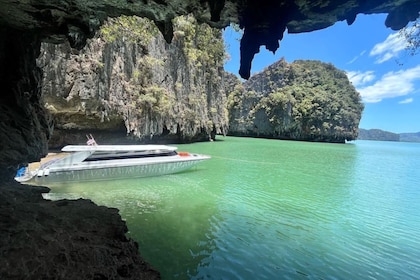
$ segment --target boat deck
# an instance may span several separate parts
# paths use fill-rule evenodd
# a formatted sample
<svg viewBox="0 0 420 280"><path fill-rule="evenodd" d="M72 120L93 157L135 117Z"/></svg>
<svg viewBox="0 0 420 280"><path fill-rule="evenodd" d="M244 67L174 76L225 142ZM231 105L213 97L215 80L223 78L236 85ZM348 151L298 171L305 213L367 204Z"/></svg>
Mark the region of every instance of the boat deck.
<svg viewBox="0 0 420 280"><path fill-rule="evenodd" d="M66 153L60 152L58 153L48 153L46 157L42 158L41 161L37 162L29 163L28 168L29 171L34 171L40 168L41 166L42 165L52 160L60 159L66 156L70 155L70 153Z"/></svg>

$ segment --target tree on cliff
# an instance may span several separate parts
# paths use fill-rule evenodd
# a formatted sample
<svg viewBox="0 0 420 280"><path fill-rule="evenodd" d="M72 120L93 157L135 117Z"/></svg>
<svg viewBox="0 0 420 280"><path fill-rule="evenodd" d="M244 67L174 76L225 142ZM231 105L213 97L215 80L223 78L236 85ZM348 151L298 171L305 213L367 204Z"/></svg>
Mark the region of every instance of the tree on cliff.
<svg viewBox="0 0 420 280"><path fill-rule="evenodd" d="M402 36L406 39L407 43L407 49L412 55L416 55L419 51L420 47L420 14L419 17L412 24L408 25L399 31Z"/></svg>
<svg viewBox="0 0 420 280"><path fill-rule="evenodd" d="M242 86L238 86L229 94L228 105L230 116L230 134L239 135L253 135L284 139L335 142L342 142L356 139L358 131L358 126L364 106L361 102L360 95L350 83L345 73L337 69L332 65L316 61L308 61L300 60L289 64L283 59L267 68L262 72L254 76Z"/></svg>

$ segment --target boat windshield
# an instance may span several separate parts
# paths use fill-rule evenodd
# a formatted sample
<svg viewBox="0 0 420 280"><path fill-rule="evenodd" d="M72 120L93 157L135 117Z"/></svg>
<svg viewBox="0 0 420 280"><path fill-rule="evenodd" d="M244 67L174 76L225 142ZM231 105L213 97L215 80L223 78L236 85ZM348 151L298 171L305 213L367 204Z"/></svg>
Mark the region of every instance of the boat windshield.
<svg viewBox="0 0 420 280"><path fill-rule="evenodd" d="M107 152L101 151L95 152L84 160L85 162L90 161L114 160L124 159L145 158L151 157L172 156L177 155L177 151L163 150L150 150L146 151L119 151L111 152L105 151Z"/></svg>

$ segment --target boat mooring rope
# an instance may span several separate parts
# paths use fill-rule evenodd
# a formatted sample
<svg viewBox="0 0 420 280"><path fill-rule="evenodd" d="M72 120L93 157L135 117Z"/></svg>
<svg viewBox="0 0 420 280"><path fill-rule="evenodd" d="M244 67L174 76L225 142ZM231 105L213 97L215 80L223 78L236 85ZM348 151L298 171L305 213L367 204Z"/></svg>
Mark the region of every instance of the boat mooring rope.
<svg viewBox="0 0 420 280"><path fill-rule="evenodd" d="M210 157L214 158L228 160L242 162L250 163L254 163L270 165L277 165L282 164L279 162L271 162L257 161L247 160L232 158L223 157L217 156L213 156L213 155Z"/></svg>

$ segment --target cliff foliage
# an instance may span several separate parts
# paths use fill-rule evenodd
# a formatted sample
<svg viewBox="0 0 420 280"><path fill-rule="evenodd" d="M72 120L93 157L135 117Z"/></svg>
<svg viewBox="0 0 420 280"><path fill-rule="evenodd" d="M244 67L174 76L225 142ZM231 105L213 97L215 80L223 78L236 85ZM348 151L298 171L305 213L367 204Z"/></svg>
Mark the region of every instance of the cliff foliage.
<svg viewBox="0 0 420 280"><path fill-rule="evenodd" d="M407 41L406 50L408 50L411 55L415 55L419 54L420 50L420 13L417 18L413 23L409 24L400 30L399 33Z"/></svg>
<svg viewBox="0 0 420 280"><path fill-rule="evenodd" d="M283 59L250 78L245 84L238 83L228 97L229 121L230 127L229 134L298 140L334 142L342 142L356 139L358 131L358 126L364 106L361 102L360 95L350 83L345 73L337 69L333 65L315 61L308 61L300 60L289 64Z"/></svg>
<svg viewBox="0 0 420 280"><path fill-rule="evenodd" d="M181 142L214 139L216 134L227 134L228 116L226 108L226 97L223 90L223 65L225 57L224 45L220 31L203 24L199 25L192 16L177 17L173 22L174 28L174 38L172 44L167 44L154 24L149 20L141 18L124 16L112 19L103 25L98 36L88 42L87 46L79 52L72 50L66 45L55 45L43 44L42 54L37 63L44 69L43 88L43 95L46 106L52 113L58 130L54 134L79 131L120 129L123 125L127 134L137 139L162 141ZM66 142L61 138L57 142Z"/></svg>

